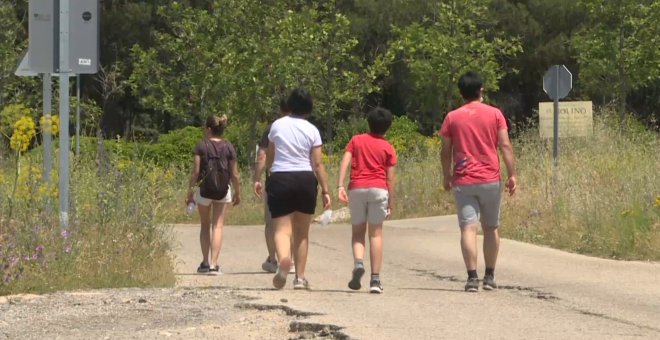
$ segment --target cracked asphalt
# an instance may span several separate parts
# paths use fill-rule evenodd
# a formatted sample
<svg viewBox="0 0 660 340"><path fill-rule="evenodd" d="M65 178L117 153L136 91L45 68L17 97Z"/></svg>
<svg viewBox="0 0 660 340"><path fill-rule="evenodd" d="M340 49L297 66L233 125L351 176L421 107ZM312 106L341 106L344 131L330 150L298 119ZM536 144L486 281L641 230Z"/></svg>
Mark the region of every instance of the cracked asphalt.
<svg viewBox="0 0 660 340"><path fill-rule="evenodd" d="M594 258L503 239L495 276L501 289L493 292L465 293L463 287L466 276L460 251L459 236L455 215L386 222L384 233L384 260L381 277L385 293L381 295L368 294L366 289L368 272L363 279L363 291L354 292L347 287L352 267L350 226L346 224L314 225L310 233L310 248L306 275L313 291L293 291L291 275L284 291L273 290L271 284L272 275L262 273L260 266L266 256L262 226L226 227L220 261L225 275L214 277L188 276L199 262L198 229L187 226L177 226L175 230L180 241L179 284L185 286L215 286L230 287L254 299L248 303L257 306L279 306L289 308L308 315L299 322L332 327L334 336L361 339L436 339L440 338L537 339L591 339L660 338L660 263L628 262ZM479 274L483 274L483 261L480 257Z"/></svg>
<svg viewBox="0 0 660 340"><path fill-rule="evenodd" d="M53 294L0 297L0 339L407 339L462 339L469 338L502 339L660 339L660 263L628 262L593 258L503 239L495 276L501 289L492 292L464 293L463 287L466 276L461 256L455 215L386 222L384 232L384 260L381 276L385 292L381 295L370 294L366 291L368 272L363 279L363 291L351 291L347 286L352 268L350 225L345 224L315 225L311 229L307 277L312 287L312 291L293 291L291 275L284 290L272 289L272 274L262 272L261 265L266 256L262 226L226 226L220 261L224 274L219 276L199 275L194 272L201 259L198 237L199 229L193 225L177 225L172 228L177 242L176 287L167 289L115 289L57 293ZM483 274L483 262L480 258L479 274Z"/></svg>

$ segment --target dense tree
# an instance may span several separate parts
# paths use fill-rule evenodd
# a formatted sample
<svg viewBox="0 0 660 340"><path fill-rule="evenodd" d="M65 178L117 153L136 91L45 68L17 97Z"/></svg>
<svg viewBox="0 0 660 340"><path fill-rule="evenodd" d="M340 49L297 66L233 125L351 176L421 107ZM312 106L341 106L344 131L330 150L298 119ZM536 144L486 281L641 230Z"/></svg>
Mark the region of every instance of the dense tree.
<svg viewBox="0 0 660 340"><path fill-rule="evenodd" d="M437 4L433 11L419 22L402 28L395 28L396 36L389 49L389 53L401 58L411 73L412 86L414 90L414 101L408 104L410 114L428 128L437 129L440 121L444 114L458 105L461 101L456 85L458 78L468 70L476 70L483 74L486 82L485 87L490 91L497 91L500 78L504 75L501 60L512 57L521 50L517 38L508 38L492 33L494 24L488 14L489 1L477 0L464 1L448 0Z"/></svg>
<svg viewBox="0 0 660 340"><path fill-rule="evenodd" d="M619 111L622 119L628 111L626 100L631 91L653 84L660 78L660 51L658 47L660 40L660 2L653 0L630 1L622 0L583 0L579 2L590 18L573 40L575 45L580 66L580 83L590 94L615 99L620 105Z"/></svg>
<svg viewBox="0 0 660 340"><path fill-rule="evenodd" d="M280 97L293 87L304 86L312 90L317 105L315 121L329 142L339 122L356 116L373 105L382 105L417 120L423 132L430 133L438 124L443 113L460 104L455 88L456 77L468 69L477 69L486 75L489 101L503 108L506 114L519 123L532 118L539 101L548 100L541 87L541 76L551 64L565 64L574 73L575 86L568 99L592 99L597 105L615 101L651 122L653 116L660 118L660 69L658 48L660 1L588 0L468 0L335 0L331 1L277 0L106 0L102 2L101 69L98 74L82 76L84 121L103 130L107 136L154 139L161 133L188 125L199 125L204 114L226 112L244 132L246 143L255 139L259 125L272 119ZM0 0L0 107L19 102L39 113L41 104L41 79L12 75L22 51L27 48L27 0Z"/></svg>

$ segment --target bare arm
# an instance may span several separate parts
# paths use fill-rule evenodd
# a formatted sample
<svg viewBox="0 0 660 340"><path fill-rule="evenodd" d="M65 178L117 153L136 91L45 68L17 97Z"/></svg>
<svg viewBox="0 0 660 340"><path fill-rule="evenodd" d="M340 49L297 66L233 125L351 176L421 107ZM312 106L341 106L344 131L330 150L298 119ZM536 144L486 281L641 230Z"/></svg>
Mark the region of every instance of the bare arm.
<svg viewBox="0 0 660 340"><path fill-rule="evenodd" d="M262 195L262 190L263 192L261 181L262 174L264 170L266 165L267 153L267 149L265 148L259 147L257 153L257 159L255 165L255 169L253 177L253 183L254 191L255 195L260 198Z"/></svg>
<svg viewBox="0 0 660 340"><path fill-rule="evenodd" d="M451 169L452 157L452 153L453 147L451 138L446 137L442 137L441 161L443 173L443 186L445 190L450 190L450 183L453 175Z"/></svg>
<svg viewBox="0 0 660 340"><path fill-rule="evenodd" d="M507 180L505 185L510 195L514 195L516 188L516 179L515 160L512 145L509 138L507 129L499 129L498 132L498 145L502 153L505 165L507 169Z"/></svg>
<svg viewBox="0 0 660 340"><path fill-rule="evenodd" d="M318 146L311 149L311 158L312 166L313 170L322 189L323 201L324 205L324 209L330 208L331 202L329 189L328 187L327 174L323 163L322 156L321 146Z"/></svg>
<svg viewBox="0 0 660 340"><path fill-rule="evenodd" d="M198 184L198 178L199 176L201 159L199 155L195 155L193 161L193 167L191 175L189 182L187 196L186 203L188 203L192 202L193 198L194 191Z"/></svg>
<svg viewBox="0 0 660 340"><path fill-rule="evenodd" d="M273 161L274 163L275 148L274 144L271 142L270 142L266 151L266 167L267 169L271 169L272 167Z"/></svg>
<svg viewBox="0 0 660 340"><path fill-rule="evenodd" d="M257 153L257 157L255 165L255 169L253 179L254 182L259 182L266 167L267 152L267 148L263 148L259 147Z"/></svg>
<svg viewBox="0 0 660 340"><path fill-rule="evenodd" d="M395 168L393 165L392 167L388 167L386 171L386 181L389 195L388 204L388 214L390 214L393 207L394 207L395 193L394 187L395 177Z"/></svg>
<svg viewBox="0 0 660 340"><path fill-rule="evenodd" d="M231 181L232 187L234 191L232 200L234 205L238 205L240 202L240 176L236 160L235 159L230 161L231 177Z"/></svg>
<svg viewBox="0 0 660 340"><path fill-rule="evenodd" d="M348 197L346 191L344 187L345 179L348 168L351 163L352 156L351 152L346 151L343 156L340 165L340 169L338 184L338 197L340 201L344 202L348 202Z"/></svg>

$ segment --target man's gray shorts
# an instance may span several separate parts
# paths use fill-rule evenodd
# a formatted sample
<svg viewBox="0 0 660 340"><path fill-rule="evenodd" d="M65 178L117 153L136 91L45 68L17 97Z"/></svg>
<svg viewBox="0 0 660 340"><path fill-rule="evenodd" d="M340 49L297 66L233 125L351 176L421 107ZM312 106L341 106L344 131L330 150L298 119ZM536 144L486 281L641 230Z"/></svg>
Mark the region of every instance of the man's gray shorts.
<svg viewBox="0 0 660 340"><path fill-rule="evenodd" d="M359 189L352 189L348 191L349 201L349 207L351 214L351 223L354 225L362 224L366 222L370 225L378 225L383 223L387 215L387 209L389 197L389 193L388 190L377 188L361 188Z"/></svg>
<svg viewBox="0 0 660 340"><path fill-rule="evenodd" d="M464 185L452 187L452 191L455 198L459 223L460 227L473 224L478 224L480 220L482 226L490 227L499 226L501 195L501 184L499 181L491 183L468 185Z"/></svg>

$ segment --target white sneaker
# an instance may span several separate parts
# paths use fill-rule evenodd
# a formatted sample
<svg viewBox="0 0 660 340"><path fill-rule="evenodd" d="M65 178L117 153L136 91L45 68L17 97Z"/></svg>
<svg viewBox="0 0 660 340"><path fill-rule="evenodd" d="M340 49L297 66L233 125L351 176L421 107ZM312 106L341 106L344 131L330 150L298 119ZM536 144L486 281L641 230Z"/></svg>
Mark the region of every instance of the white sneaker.
<svg viewBox="0 0 660 340"><path fill-rule="evenodd" d="M293 262L291 262L291 266L289 270L289 274L295 274L295 263Z"/></svg>
<svg viewBox="0 0 660 340"><path fill-rule="evenodd" d="M294 290L310 290L310 286L308 281L307 280L303 278L304 279L299 278L295 278L293 282L293 286Z"/></svg>

